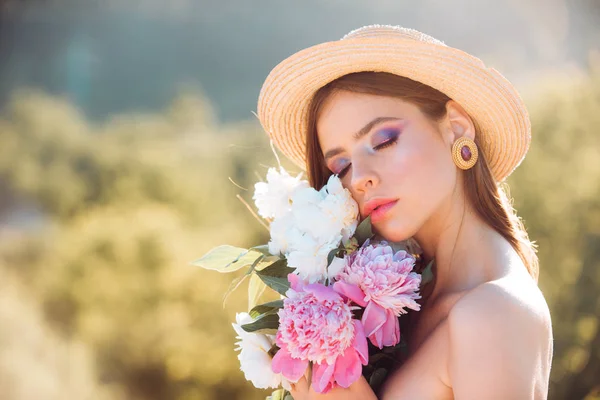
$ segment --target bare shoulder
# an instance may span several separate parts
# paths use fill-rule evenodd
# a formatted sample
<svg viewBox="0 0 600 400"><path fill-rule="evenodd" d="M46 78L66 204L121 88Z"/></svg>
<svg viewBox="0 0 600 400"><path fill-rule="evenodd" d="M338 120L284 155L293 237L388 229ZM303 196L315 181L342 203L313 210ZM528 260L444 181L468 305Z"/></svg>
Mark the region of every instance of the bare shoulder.
<svg viewBox="0 0 600 400"><path fill-rule="evenodd" d="M471 327L496 323L502 324L504 333L513 328L522 334L529 331L538 333L551 331L551 318L547 303L537 285L527 277L517 276L508 276L497 280L484 283L474 288L457 301L450 311L448 317L449 322L452 327L461 330L467 325Z"/></svg>
<svg viewBox="0 0 600 400"><path fill-rule="evenodd" d="M541 399L546 397L552 354L552 334L550 313L546 302L541 292L535 283L527 277L509 275L498 280L484 283L474 288L457 301L448 314L448 322L450 357L448 364L448 380L458 398L464 397L481 396L488 399L492 392L499 398L524 398Z"/></svg>

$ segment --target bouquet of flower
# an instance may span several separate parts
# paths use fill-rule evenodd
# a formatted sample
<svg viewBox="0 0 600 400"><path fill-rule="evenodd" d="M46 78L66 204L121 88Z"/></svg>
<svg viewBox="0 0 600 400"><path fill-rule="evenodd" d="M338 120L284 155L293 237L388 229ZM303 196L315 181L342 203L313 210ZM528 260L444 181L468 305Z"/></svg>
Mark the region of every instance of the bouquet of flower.
<svg viewBox="0 0 600 400"><path fill-rule="evenodd" d="M235 289L244 278L249 277L249 312L238 313L233 327L238 335L238 358L246 378L258 388L275 388L269 399L290 399L289 384L307 376L315 391L324 393L337 386L348 387L363 374L376 392L388 372L400 361L400 353L406 348L400 329L401 316L410 310L419 311L420 288L429 278L431 270L422 268L419 251L414 242L392 243L376 239L371 231L369 217L359 224L358 206L336 175L332 175L325 186L318 191L299 175L294 177L281 167L268 169L266 182L256 183L253 199L259 214L270 231L270 241L266 244L246 249L225 245L214 248L192 264L221 272L232 272L246 267L246 273L231 284ZM278 292L281 299L262 304L255 304L267 286Z"/></svg>

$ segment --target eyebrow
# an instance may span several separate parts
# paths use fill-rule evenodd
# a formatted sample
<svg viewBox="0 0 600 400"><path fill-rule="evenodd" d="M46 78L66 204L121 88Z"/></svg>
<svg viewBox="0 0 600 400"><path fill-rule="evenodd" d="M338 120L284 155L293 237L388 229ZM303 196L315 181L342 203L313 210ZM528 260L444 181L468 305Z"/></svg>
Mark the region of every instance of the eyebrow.
<svg viewBox="0 0 600 400"><path fill-rule="evenodd" d="M354 139L357 140L361 138L370 132L375 126L384 122L402 119L397 117L377 117L368 123L364 126L357 132L353 136ZM343 149L338 147L330 150L326 152L324 156L324 160L326 161L330 158L343 152Z"/></svg>

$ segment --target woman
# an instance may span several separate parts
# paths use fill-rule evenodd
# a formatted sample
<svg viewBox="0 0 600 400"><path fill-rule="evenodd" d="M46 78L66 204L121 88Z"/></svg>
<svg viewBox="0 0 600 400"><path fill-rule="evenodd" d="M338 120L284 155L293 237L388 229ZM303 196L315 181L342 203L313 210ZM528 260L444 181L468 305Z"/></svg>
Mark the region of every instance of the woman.
<svg viewBox="0 0 600 400"><path fill-rule="evenodd" d="M389 241L401 241L413 236L422 247L425 261L435 259L435 280L409 333L409 359L387 379L381 393L374 394L363 377L347 389L337 388L322 396L314 392L304 378L292 386L293 399L454 399L546 399L552 354L552 335L549 309L537 286L538 268L536 253L500 184L521 162L530 144L530 124L526 108L513 86L495 70L485 67L480 60L417 31L400 27L368 26L352 32L339 41L324 43L298 52L274 68L260 92L258 116L275 144L293 161L306 168L312 185L320 189L331 174L338 174L359 205L362 219L370 215L374 231Z"/></svg>

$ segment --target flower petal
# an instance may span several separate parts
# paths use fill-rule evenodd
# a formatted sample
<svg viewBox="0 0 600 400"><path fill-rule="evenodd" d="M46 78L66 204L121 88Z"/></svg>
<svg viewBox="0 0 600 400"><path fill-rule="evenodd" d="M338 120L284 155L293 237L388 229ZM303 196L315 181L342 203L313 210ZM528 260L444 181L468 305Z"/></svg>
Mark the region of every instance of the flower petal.
<svg viewBox="0 0 600 400"><path fill-rule="evenodd" d="M366 307L361 321L364 327L366 336L371 336L378 330L382 327L386 320L386 314L385 309L374 302L370 301Z"/></svg>
<svg viewBox="0 0 600 400"><path fill-rule="evenodd" d="M331 365L324 361L320 364L313 364L312 373L312 380L311 384L315 391L319 393L325 393L334 387L333 376L335 368L335 364L331 364Z"/></svg>
<svg viewBox="0 0 600 400"><path fill-rule="evenodd" d="M374 346L378 347L380 349L384 348L383 343L383 333L381 328L378 328L372 335L368 336L368 338Z"/></svg>
<svg viewBox="0 0 600 400"><path fill-rule="evenodd" d="M367 307L367 302L364 301L365 295L364 293L358 286L350 284L344 281L338 281L333 284L333 290L343 295L362 307Z"/></svg>
<svg viewBox="0 0 600 400"><path fill-rule="evenodd" d="M361 375L362 369L360 357L353 347L349 346L343 354L336 359L334 372L335 382L340 386L346 388L359 379Z"/></svg>
<svg viewBox="0 0 600 400"><path fill-rule="evenodd" d="M304 374L308 365L308 360L295 359L291 357L290 353L282 348L275 355L272 360L271 369L276 373L280 373L287 379L292 382L297 382Z"/></svg>
<svg viewBox="0 0 600 400"><path fill-rule="evenodd" d="M354 320L355 333L352 346L358 354L363 365L367 365L369 356L368 355L368 345L363 326L361 322L357 320Z"/></svg>
<svg viewBox="0 0 600 400"><path fill-rule="evenodd" d="M304 288L305 292L314 294L317 300L322 302L327 301L341 301L340 295L330 287L320 284L307 284Z"/></svg>
<svg viewBox="0 0 600 400"><path fill-rule="evenodd" d="M295 274L291 273L287 275L288 282L290 282L290 288L296 291L301 290L300 286L300 278Z"/></svg>
<svg viewBox="0 0 600 400"><path fill-rule="evenodd" d="M382 342L383 346L393 346L399 343L400 337L400 333L398 317L394 315L393 311L388 309L386 312L386 320L381 329L382 333Z"/></svg>

